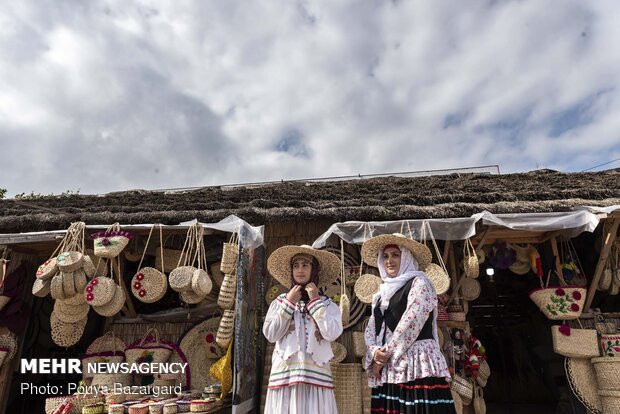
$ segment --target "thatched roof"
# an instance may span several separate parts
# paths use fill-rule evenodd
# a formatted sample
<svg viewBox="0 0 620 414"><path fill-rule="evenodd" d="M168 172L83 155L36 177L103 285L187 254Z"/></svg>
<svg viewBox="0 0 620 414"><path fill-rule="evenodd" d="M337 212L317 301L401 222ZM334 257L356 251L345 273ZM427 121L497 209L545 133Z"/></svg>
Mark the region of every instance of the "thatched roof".
<svg viewBox="0 0 620 414"><path fill-rule="evenodd" d="M203 188L189 191L157 192L136 190L102 195L79 195L44 197L39 199L17 200L0 200L0 233L9 233L65 229L72 221L84 221L88 224L107 224L118 221L124 224L153 223L175 224L196 218L204 222L216 222L232 213L254 225L278 221L311 220L320 219L336 222L350 220L372 221L425 218L467 217L483 210L499 213L511 213L565 211L577 206L605 206L620 204L620 170L591 173L562 173L546 170L526 173L500 175L480 174L457 174L422 177L388 177L339 181L273 183L264 185Z"/></svg>

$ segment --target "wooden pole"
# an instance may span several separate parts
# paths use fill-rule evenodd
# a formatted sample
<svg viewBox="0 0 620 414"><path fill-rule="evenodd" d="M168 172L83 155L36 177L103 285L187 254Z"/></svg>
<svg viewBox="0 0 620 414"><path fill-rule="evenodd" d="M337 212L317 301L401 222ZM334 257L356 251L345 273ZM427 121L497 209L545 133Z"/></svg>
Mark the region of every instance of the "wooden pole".
<svg viewBox="0 0 620 414"><path fill-rule="evenodd" d="M607 259L616 236L620 223L620 219L616 219L611 222L611 225L607 233L604 234L603 244L597 266L588 291L584 308L584 312L589 312L596 291L599 283L599 281L605 267Z"/></svg>

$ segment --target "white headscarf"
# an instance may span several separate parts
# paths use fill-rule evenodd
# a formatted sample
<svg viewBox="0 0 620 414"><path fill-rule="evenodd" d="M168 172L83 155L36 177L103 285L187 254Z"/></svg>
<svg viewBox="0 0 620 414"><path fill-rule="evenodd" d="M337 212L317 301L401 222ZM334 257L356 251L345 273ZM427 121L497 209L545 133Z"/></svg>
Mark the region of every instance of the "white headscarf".
<svg viewBox="0 0 620 414"><path fill-rule="evenodd" d="M401 253L401 260L399 272L396 277L390 277L387 273L383 258L383 248L379 251L377 263L381 278L383 282L380 287L378 292L373 297L373 306L376 306L377 301L381 300L380 308L383 312L388 308L390 298L411 279L420 275L425 275L425 273L418 270L418 263L408 249L399 246Z"/></svg>

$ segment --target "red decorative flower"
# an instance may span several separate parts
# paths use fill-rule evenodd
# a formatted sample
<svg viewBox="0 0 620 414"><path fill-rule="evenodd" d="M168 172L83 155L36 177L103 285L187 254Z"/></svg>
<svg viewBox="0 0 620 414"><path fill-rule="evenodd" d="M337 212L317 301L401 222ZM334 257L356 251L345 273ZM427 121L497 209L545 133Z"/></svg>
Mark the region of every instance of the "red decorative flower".
<svg viewBox="0 0 620 414"><path fill-rule="evenodd" d="M93 291L93 286L87 286L86 291L90 293L91 292Z"/></svg>
<svg viewBox="0 0 620 414"><path fill-rule="evenodd" d="M205 337L206 342L209 343L213 343L214 341L214 337L212 333L208 333Z"/></svg>
<svg viewBox="0 0 620 414"><path fill-rule="evenodd" d="M566 323L564 323L560 326L559 331L559 332L566 336L570 336L570 326Z"/></svg>
<svg viewBox="0 0 620 414"><path fill-rule="evenodd" d="M135 290L136 289L137 290L141 288L141 284L138 280L138 282L135 282L133 286Z"/></svg>
<svg viewBox="0 0 620 414"><path fill-rule="evenodd" d="M138 292L140 297L144 297L145 296L147 292L143 289L142 289Z"/></svg>
<svg viewBox="0 0 620 414"><path fill-rule="evenodd" d="M144 275L143 273L139 273L136 275L136 279L140 281L144 279Z"/></svg>
<svg viewBox="0 0 620 414"><path fill-rule="evenodd" d="M574 291L573 291L572 295L575 300L580 300L582 296L580 292L576 290Z"/></svg>
<svg viewBox="0 0 620 414"><path fill-rule="evenodd" d="M580 309L579 305L575 303L573 303L570 308L571 308L572 311L575 312L579 311Z"/></svg>
<svg viewBox="0 0 620 414"><path fill-rule="evenodd" d="M555 290L555 294L558 296L563 296L565 295L565 291L561 288L559 288Z"/></svg>
<svg viewBox="0 0 620 414"><path fill-rule="evenodd" d="M92 280L91 283L93 286L98 284L98 279L96 278Z"/></svg>
<svg viewBox="0 0 620 414"><path fill-rule="evenodd" d="M104 246L107 246L111 244L111 242L108 238L104 238L101 240L101 244Z"/></svg>
<svg viewBox="0 0 620 414"><path fill-rule="evenodd" d="M91 301L94 299L94 295L91 293L89 293L88 295L87 293L86 300L90 302Z"/></svg>

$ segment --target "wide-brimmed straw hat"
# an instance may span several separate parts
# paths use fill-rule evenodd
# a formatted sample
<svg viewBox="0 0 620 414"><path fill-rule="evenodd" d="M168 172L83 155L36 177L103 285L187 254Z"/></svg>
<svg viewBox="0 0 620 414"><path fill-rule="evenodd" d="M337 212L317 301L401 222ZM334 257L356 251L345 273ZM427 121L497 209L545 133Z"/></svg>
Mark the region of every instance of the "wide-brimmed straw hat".
<svg viewBox="0 0 620 414"><path fill-rule="evenodd" d="M428 266L432 260L432 255L430 249L425 245L398 233L375 236L369 239L364 242L361 250L361 254L364 262L373 267L377 267L377 260L379 252L387 245L396 245L404 247L410 251L418 263L420 271Z"/></svg>
<svg viewBox="0 0 620 414"><path fill-rule="evenodd" d="M290 285L291 273L291 261L297 254L306 254L316 258L319 264L319 287L324 287L330 284L339 277L341 267L341 263L339 257L329 251L321 250L317 250L309 246L305 245L298 246L294 245L287 245L276 249L269 257L267 263L267 268L272 276L285 287Z"/></svg>

